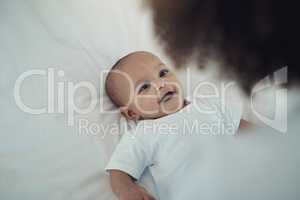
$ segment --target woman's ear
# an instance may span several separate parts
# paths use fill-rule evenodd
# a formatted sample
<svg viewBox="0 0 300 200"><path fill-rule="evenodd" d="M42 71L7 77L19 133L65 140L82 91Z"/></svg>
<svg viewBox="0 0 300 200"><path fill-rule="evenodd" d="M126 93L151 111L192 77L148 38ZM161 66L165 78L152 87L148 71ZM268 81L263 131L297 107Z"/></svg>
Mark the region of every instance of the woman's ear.
<svg viewBox="0 0 300 200"><path fill-rule="evenodd" d="M138 114L137 114L133 111L129 109L126 107L122 107L121 109L120 107L121 114L129 120L131 120L136 121L140 118Z"/></svg>

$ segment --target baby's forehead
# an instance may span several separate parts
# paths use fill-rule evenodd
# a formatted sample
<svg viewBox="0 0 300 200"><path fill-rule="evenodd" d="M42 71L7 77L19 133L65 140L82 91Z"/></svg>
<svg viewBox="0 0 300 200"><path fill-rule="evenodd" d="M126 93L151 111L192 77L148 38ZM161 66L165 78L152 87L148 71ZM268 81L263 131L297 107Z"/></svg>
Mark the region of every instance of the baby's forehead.
<svg viewBox="0 0 300 200"><path fill-rule="evenodd" d="M156 56L150 53L135 53L131 55L129 55L123 58L120 63L120 69L126 70L126 69L142 67L148 67L150 68L151 66L161 62L161 60Z"/></svg>
<svg viewBox="0 0 300 200"><path fill-rule="evenodd" d="M141 51L143 52L134 52L129 54L124 57L124 60L137 59L160 59L157 56L149 52Z"/></svg>
<svg viewBox="0 0 300 200"><path fill-rule="evenodd" d="M110 72L109 75L111 81L107 81L108 85L114 84L112 85L118 86L121 84L125 84L124 81L128 82L129 81L138 82L152 72L161 67L160 65L163 64L161 60L156 56L148 52L134 52L120 59Z"/></svg>

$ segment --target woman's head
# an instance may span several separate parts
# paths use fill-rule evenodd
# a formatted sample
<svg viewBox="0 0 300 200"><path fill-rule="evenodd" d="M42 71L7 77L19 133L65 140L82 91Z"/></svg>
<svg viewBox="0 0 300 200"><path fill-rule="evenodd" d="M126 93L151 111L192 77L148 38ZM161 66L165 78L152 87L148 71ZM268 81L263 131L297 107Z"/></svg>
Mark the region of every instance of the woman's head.
<svg viewBox="0 0 300 200"><path fill-rule="evenodd" d="M241 1L229 0L150 0L153 11L155 28L156 32L163 41L168 53L180 68L186 66L181 64L188 56L196 54L199 61L199 66L207 59L211 57L219 59L222 73L234 75L243 89L249 93L254 84L266 76L281 68L288 66L288 79L289 83L300 81L300 65L298 55L300 32L296 27L299 14L297 3L293 1L248 0Z"/></svg>

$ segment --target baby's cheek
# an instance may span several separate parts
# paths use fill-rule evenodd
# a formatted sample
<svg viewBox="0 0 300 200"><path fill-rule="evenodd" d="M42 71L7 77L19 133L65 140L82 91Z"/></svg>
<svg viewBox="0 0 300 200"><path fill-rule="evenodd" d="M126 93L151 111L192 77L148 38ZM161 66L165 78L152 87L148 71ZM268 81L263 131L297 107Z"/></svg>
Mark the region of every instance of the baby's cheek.
<svg viewBox="0 0 300 200"><path fill-rule="evenodd" d="M139 110L139 111L144 113L145 112L154 113L159 111L159 106L157 100L158 99L150 98L139 98L137 102L137 107Z"/></svg>

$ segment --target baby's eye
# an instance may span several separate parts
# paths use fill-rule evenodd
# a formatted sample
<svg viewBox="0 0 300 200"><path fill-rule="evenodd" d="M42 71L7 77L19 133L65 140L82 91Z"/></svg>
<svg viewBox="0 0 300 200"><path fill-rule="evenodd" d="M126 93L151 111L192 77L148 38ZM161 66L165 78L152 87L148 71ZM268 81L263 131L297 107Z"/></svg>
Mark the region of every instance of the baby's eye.
<svg viewBox="0 0 300 200"><path fill-rule="evenodd" d="M167 75L169 72L169 70L167 69L162 69L159 73L159 77L163 77Z"/></svg>
<svg viewBox="0 0 300 200"><path fill-rule="evenodd" d="M140 93L149 88L150 88L151 85L150 82L145 82L147 83L143 83L139 88L138 93Z"/></svg>

